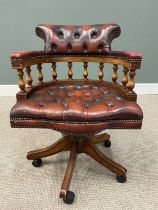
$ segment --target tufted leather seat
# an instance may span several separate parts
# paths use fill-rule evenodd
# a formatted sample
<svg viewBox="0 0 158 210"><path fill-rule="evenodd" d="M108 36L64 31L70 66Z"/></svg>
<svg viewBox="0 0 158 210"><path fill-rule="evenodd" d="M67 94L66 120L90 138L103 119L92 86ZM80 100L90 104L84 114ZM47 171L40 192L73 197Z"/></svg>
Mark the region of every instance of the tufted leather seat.
<svg viewBox="0 0 158 210"><path fill-rule="evenodd" d="M46 87L40 89L35 91L31 94L27 100L23 100L17 103L13 108L11 112L11 118L14 125L12 126L20 125L23 119L25 119L25 125L28 125L29 120L40 121L55 122L59 122L59 124L66 123L70 126L67 132L72 133L77 133L81 134L98 131L98 129L102 130L103 128L108 127L140 127L143 116L142 112L140 108L136 102L126 100L119 92L119 91L103 83L92 83L86 82L68 83L60 82L60 83ZM59 126L55 128L55 129L65 133L65 127ZM74 131L74 124L79 124L81 126L76 126ZM80 129L83 123L85 129ZM51 127L53 130L54 126L52 123Z"/></svg>

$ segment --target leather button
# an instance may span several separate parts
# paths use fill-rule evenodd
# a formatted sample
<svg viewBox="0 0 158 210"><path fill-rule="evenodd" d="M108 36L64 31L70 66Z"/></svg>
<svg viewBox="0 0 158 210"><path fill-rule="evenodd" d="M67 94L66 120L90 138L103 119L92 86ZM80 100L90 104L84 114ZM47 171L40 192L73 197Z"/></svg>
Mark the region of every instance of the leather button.
<svg viewBox="0 0 158 210"><path fill-rule="evenodd" d="M95 30L91 32L91 38L94 39L97 37L97 31Z"/></svg>
<svg viewBox="0 0 158 210"><path fill-rule="evenodd" d="M79 39L80 38L80 34L79 31L75 31L74 33L74 37L75 39Z"/></svg>
<svg viewBox="0 0 158 210"><path fill-rule="evenodd" d="M59 89L65 89L65 86L59 86Z"/></svg>
<svg viewBox="0 0 158 210"><path fill-rule="evenodd" d="M67 107L68 106L67 103L62 104L65 106L63 107Z"/></svg>
<svg viewBox="0 0 158 210"><path fill-rule="evenodd" d="M87 53L88 49L87 50L87 46L84 42L83 47L83 52L86 53Z"/></svg>
<svg viewBox="0 0 158 210"><path fill-rule="evenodd" d="M89 107L89 103L85 103L84 107L85 105L85 108L87 108Z"/></svg>
<svg viewBox="0 0 158 210"><path fill-rule="evenodd" d="M101 52L104 48L104 44L102 43L101 42L98 46L98 51Z"/></svg>
<svg viewBox="0 0 158 210"><path fill-rule="evenodd" d="M79 84L75 85L76 90L77 89L81 89L81 85L77 85Z"/></svg>
<svg viewBox="0 0 158 210"><path fill-rule="evenodd" d="M111 92L108 90L102 92L105 94L109 94Z"/></svg>
<svg viewBox="0 0 158 210"><path fill-rule="evenodd" d="M71 43L68 43L67 46L67 51L70 52L71 52L72 48L72 47Z"/></svg>
<svg viewBox="0 0 158 210"><path fill-rule="evenodd" d="M92 85L93 90L94 89L98 89L98 87L94 85Z"/></svg>
<svg viewBox="0 0 158 210"><path fill-rule="evenodd" d="M57 33L57 36L61 39L65 38L64 37L63 31L59 30Z"/></svg>
<svg viewBox="0 0 158 210"><path fill-rule="evenodd" d="M113 105L113 104L114 103L110 102L106 104L110 107L114 106Z"/></svg>
<svg viewBox="0 0 158 210"><path fill-rule="evenodd" d="M57 98L56 101L57 103L61 103L62 99L61 101L61 98Z"/></svg>
<svg viewBox="0 0 158 210"><path fill-rule="evenodd" d="M90 93L85 93L85 96L88 97L90 96Z"/></svg>
<svg viewBox="0 0 158 210"><path fill-rule="evenodd" d="M122 98L118 96L116 96L117 101L118 100L122 100Z"/></svg>
<svg viewBox="0 0 158 210"><path fill-rule="evenodd" d="M39 106L42 107L46 105L46 103L44 102L39 102Z"/></svg>
<svg viewBox="0 0 158 210"><path fill-rule="evenodd" d="M54 52L58 51L57 50L57 45L54 43L52 43L51 48L53 51Z"/></svg>
<svg viewBox="0 0 158 210"><path fill-rule="evenodd" d="M71 93L68 93L67 96L70 97L74 94Z"/></svg>
<svg viewBox="0 0 158 210"><path fill-rule="evenodd" d="M51 96L54 95L54 92L53 92L49 90L47 92L49 93L47 94Z"/></svg>

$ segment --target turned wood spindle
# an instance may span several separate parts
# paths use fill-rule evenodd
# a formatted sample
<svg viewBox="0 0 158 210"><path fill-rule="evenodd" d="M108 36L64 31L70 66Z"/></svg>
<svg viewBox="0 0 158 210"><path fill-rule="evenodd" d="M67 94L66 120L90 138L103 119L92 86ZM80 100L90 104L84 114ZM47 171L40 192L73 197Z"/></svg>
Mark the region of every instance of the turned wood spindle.
<svg viewBox="0 0 158 210"><path fill-rule="evenodd" d="M18 85L20 89L21 92L25 92L25 83L23 77L24 74L23 69L17 69L17 73L19 78Z"/></svg>
<svg viewBox="0 0 158 210"><path fill-rule="evenodd" d="M136 74L135 70L137 70L132 68L130 69L129 70L129 77L130 77L128 81L127 86L129 91L133 91L134 87L135 87L135 83L134 78Z"/></svg>
<svg viewBox="0 0 158 210"><path fill-rule="evenodd" d="M84 66L84 70L83 77L84 75L84 80L88 80L88 69L87 71L88 66L88 62L84 62L83 68Z"/></svg>
<svg viewBox="0 0 158 210"><path fill-rule="evenodd" d="M27 87L32 87L32 83L33 81L31 75L31 69L29 65L27 68L26 66L26 70L27 78L26 79Z"/></svg>
<svg viewBox="0 0 158 210"><path fill-rule="evenodd" d="M39 83L42 83L43 81L42 66L42 64L38 64L37 66L38 72L38 79Z"/></svg>
<svg viewBox="0 0 158 210"><path fill-rule="evenodd" d="M118 78L117 72L118 68L118 65L117 64L113 64L113 69L112 80L114 84L118 83L116 82Z"/></svg>
<svg viewBox="0 0 158 210"><path fill-rule="evenodd" d="M125 87L127 85L128 81L128 75L127 75L129 70L127 69L129 68L124 67L123 72L122 83Z"/></svg>
<svg viewBox="0 0 158 210"><path fill-rule="evenodd" d="M72 62L68 62L68 76L69 80L72 80L73 73L72 70Z"/></svg>
<svg viewBox="0 0 158 210"><path fill-rule="evenodd" d="M53 68L52 74L53 80L58 80L56 79L57 77L56 66L56 62L53 62L52 65L52 70Z"/></svg>
<svg viewBox="0 0 158 210"><path fill-rule="evenodd" d="M101 63L99 65L99 73L98 74L99 80L103 81L104 74L103 71L104 65L105 64Z"/></svg>

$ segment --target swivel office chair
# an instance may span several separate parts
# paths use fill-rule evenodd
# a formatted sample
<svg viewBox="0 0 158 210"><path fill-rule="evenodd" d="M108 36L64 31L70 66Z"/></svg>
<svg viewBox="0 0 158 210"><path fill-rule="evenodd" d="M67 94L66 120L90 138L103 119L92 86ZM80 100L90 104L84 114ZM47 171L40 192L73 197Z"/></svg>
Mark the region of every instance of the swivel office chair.
<svg viewBox="0 0 158 210"><path fill-rule="evenodd" d="M95 144L103 142L106 147L111 147L110 136L105 133L97 135L100 131L108 129L140 129L142 125L143 113L136 101L138 95L133 91L135 84L134 80L136 73L136 69L140 69L142 56L140 53L121 51L112 51L111 46L112 40L120 35L120 27L116 24L85 25L81 26L55 25L42 24L36 27L36 34L45 41L44 51L16 52L11 53L11 61L13 69L17 69L17 74L19 78L19 84L20 91L16 94L17 101L10 114L10 122L12 128L39 128L52 129L62 133L63 137L54 144L46 148L28 152L27 159L32 161L33 167L38 167L42 165L42 158L64 151L70 151L70 156L68 164L61 188L60 197L68 204L73 203L75 195L69 188L76 160L78 154L83 153L87 154L116 174L117 181L123 183L126 181L126 168L111 160L98 149ZM57 73L57 62L68 62L68 79L64 80L58 80ZM83 79L77 80L73 78L73 69L72 62L83 62ZM98 69L98 75L95 80L88 80L88 62L94 62L99 64ZM49 81L43 81L42 66L43 63L51 64L52 74ZM112 81L104 81L104 72L103 68L106 63L113 64ZM33 84L33 80L31 74L31 66L37 65L38 77L38 83ZM118 65L122 66L122 76L121 83L117 83L118 75ZM24 78L24 72L26 69L26 81Z"/></svg>

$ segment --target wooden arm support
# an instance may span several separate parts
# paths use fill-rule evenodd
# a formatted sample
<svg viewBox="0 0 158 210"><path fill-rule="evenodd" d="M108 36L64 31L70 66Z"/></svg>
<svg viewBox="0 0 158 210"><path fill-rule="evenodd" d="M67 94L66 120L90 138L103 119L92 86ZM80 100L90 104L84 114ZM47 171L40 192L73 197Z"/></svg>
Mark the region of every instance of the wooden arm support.
<svg viewBox="0 0 158 210"><path fill-rule="evenodd" d="M38 73L38 79L39 83L37 84L43 85L42 63L52 63L52 80L56 81L57 79L56 62L68 62L68 80L72 80L73 73L72 68L72 62L83 62L84 70L83 72L84 80L88 80L88 62L92 62L99 63L98 80L103 81L104 74L103 70L104 66L104 63L108 63L113 64L112 82L114 86L119 88L122 93L130 100L136 100L136 95L133 91L135 85L134 78L136 74L136 69L139 69L141 64L141 57L137 58L133 52L130 59L130 54L123 52L112 51L110 55L109 54L105 55L99 55L91 56L93 55L83 56L84 55L77 56L73 55L68 55L60 56L47 54L43 51L35 51L31 52L26 52L19 56L22 56L15 59L15 55L11 57L12 67L17 70L17 72L19 79L20 97L18 95L16 99L21 99L21 96L26 94L33 86L32 84L33 80L31 76L31 65L37 65ZM117 82L118 77L117 73L118 69L118 65L122 65L123 67L122 84L122 88ZM23 69L26 68L26 85L23 77L24 73ZM129 72L129 78L127 77ZM17 53L16 56L17 57Z"/></svg>

